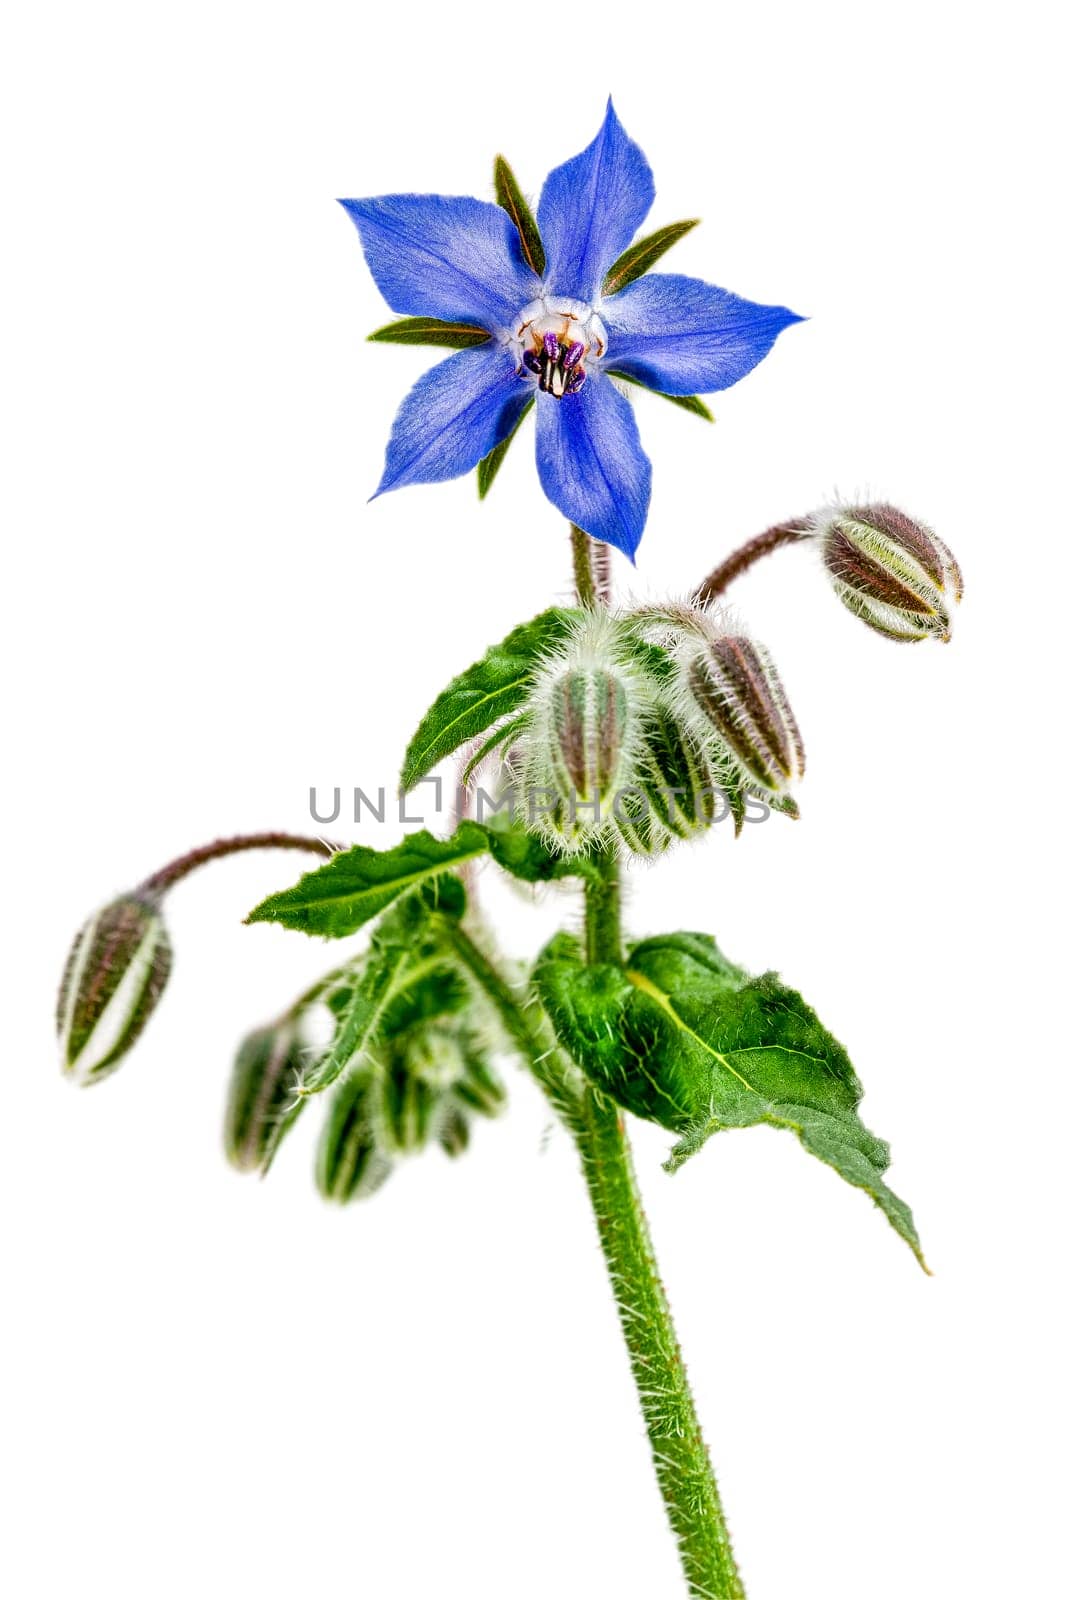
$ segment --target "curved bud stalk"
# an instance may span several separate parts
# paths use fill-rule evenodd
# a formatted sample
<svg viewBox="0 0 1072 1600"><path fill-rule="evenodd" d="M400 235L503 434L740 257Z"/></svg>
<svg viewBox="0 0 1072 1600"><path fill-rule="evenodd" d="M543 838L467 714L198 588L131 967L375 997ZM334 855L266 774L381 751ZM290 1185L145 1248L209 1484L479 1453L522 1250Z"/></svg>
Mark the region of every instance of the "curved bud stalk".
<svg viewBox="0 0 1072 1600"><path fill-rule="evenodd" d="M780 678L766 647L744 636L714 637L707 645L686 654L680 663L683 707L699 737L713 737L716 750L747 787L776 801L787 799L790 786L803 775L805 762L803 742Z"/></svg>
<svg viewBox="0 0 1072 1600"><path fill-rule="evenodd" d="M379 1146L375 1132L370 1073L358 1072L344 1079L332 1095L328 1115L319 1140L316 1161L316 1183L324 1198L343 1203L368 1197L381 1187L392 1170L391 1160Z"/></svg>
<svg viewBox="0 0 1072 1600"><path fill-rule="evenodd" d="M77 936L68 957L58 997L57 1022L63 1071L83 1087L108 1075L132 1047L160 999L171 970L172 954L167 931L155 896L141 893L121 896L88 920Z"/></svg>
<svg viewBox="0 0 1072 1600"><path fill-rule="evenodd" d="M958 563L946 545L932 531L889 504L839 508L817 515L813 521L825 569L842 604L873 630L898 641L916 641L932 638L947 642L951 636L951 607L962 599L963 581Z"/></svg>
<svg viewBox="0 0 1072 1600"><path fill-rule="evenodd" d="M239 1045L233 1066L224 1123L224 1146L228 1160L240 1171L262 1170L287 1112L293 1107L306 1062L306 1049L297 1018L289 1015L276 1022L253 1030Z"/></svg>

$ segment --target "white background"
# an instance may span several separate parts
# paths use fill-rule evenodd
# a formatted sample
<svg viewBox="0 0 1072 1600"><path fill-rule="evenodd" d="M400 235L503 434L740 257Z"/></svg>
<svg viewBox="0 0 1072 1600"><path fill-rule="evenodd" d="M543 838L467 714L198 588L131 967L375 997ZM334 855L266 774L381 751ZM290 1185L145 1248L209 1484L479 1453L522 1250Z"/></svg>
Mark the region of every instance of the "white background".
<svg viewBox="0 0 1072 1600"><path fill-rule="evenodd" d="M15 1598L323 1595L647 1599L683 1593L572 1151L515 1071L511 1110L456 1166L430 1153L363 1208L326 1208L311 1185L312 1123L301 1129L264 1186L224 1165L218 1130L233 1043L331 963L333 951L240 918L299 863L259 855L190 879L169 902L177 969L143 1044L112 1081L81 1095L59 1079L51 1033L52 995L70 935L88 911L186 847L231 830L308 826L308 785L391 784L414 721L447 677L568 587L565 536L537 487L528 436L481 507L471 479L368 503L393 410L430 355L363 343L385 315L337 196L414 189L489 195L491 157L506 151L528 190L593 137L608 89L657 174L654 224L702 215L671 265L808 315L745 382L716 399L713 429L646 395L636 401L656 488L638 568L617 575L639 595L683 592L738 541L839 491L885 495L932 522L963 560L968 586L952 646L896 647L854 624L803 551L787 551L738 586L739 609L780 662L810 749L802 817L715 838L631 879L631 926L714 930L734 959L799 985L851 1050L867 1088L866 1120L894 1145L893 1185L912 1202L936 1277L929 1281L868 1201L776 1132L726 1134L674 1180L659 1170L670 1136L638 1128L638 1161L661 1259L752 1600L930 1600L1067 1595L1062 1285L1067 1263L1064 828L1067 788L1067 291L1058 110L1066 88L1049 6L675 6L431 7L39 5L9 16L0 50L6 740L5 1077L0 1134L4 1293L0 1577ZM524 954L575 908L495 895L507 944Z"/></svg>

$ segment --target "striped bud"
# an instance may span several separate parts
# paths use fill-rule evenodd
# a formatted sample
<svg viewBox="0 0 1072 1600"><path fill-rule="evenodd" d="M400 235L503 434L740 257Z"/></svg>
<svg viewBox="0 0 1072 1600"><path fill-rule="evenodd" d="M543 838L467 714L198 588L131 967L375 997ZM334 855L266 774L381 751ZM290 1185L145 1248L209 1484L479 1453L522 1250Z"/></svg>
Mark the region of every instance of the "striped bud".
<svg viewBox="0 0 1072 1600"><path fill-rule="evenodd" d="M380 1149L376 1139L369 1073L358 1073L343 1080L332 1094L328 1114L318 1145L316 1161L316 1179L319 1190L325 1198L342 1203L367 1197L380 1188L390 1174L392 1164L388 1156Z"/></svg>
<svg viewBox="0 0 1072 1600"><path fill-rule="evenodd" d="M431 1135L440 1099L440 1092L411 1069L405 1050L392 1050L389 1056L380 1084L380 1118L385 1145L397 1154L411 1154L423 1148Z"/></svg>
<svg viewBox="0 0 1072 1600"><path fill-rule="evenodd" d="M254 1171L262 1167L271 1147L279 1122L294 1102L296 1089L304 1064L304 1047L296 1020L289 1017L253 1031L240 1043L233 1066L224 1123L224 1146L228 1160L240 1171Z"/></svg>
<svg viewBox="0 0 1072 1600"><path fill-rule="evenodd" d="M655 814L650 796L646 788L636 785L622 790L614 799L613 808L615 830L627 849L636 855L650 856L662 853L673 841L673 835L660 823Z"/></svg>
<svg viewBox="0 0 1072 1600"><path fill-rule="evenodd" d="M671 708L660 703L646 720L643 745L638 761L645 793L650 803L652 822L674 837L688 838L706 830L727 809L721 801L715 772L701 743Z"/></svg>
<svg viewBox="0 0 1072 1600"><path fill-rule="evenodd" d="M460 1107L448 1105L445 1109L440 1125L437 1137L441 1147L450 1158L456 1158L465 1152L470 1140L470 1129L468 1119Z"/></svg>
<svg viewBox="0 0 1072 1600"><path fill-rule="evenodd" d="M963 584L959 566L946 545L933 532L890 505L879 505L839 509L817 519L816 531L825 568L838 597L850 611L877 632L895 640L914 641L931 638L947 642L951 635L951 606L962 598Z"/></svg>
<svg viewBox="0 0 1072 1600"><path fill-rule="evenodd" d="M576 667L564 672L552 683L548 697L546 735L552 785L558 796L563 827L569 833L593 833L606 823L608 809L621 776L631 713L625 683L614 670L601 667Z"/></svg>
<svg viewBox="0 0 1072 1600"><path fill-rule="evenodd" d="M90 918L80 931L68 957L58 998L57 1021L63 1071L84 1086L110 1074L136 1041L161 996L171 969L172 952L164 922L154 898L134 894L121 897Z"/></svg>
<svg viewBox="0 0 1072 1600"><path fill-rule="evenodd" d="M470 1040L463 1049L463 1071L452 1087L452 1098L463 1106L479 1114L490 1117L498 1116L506 1104L506 1089L487 1057Z"/></svg>
<svg viewBox="0 0 1072 1600"><path fill-rule="evenodd" d="M698 731L703 728L714 737L716 754L724 756L749 788L778 797L804 773L804 749L797 725L778 674L765 646L741 636L724 636L706 644L683 662L683 676Z"/></svg>

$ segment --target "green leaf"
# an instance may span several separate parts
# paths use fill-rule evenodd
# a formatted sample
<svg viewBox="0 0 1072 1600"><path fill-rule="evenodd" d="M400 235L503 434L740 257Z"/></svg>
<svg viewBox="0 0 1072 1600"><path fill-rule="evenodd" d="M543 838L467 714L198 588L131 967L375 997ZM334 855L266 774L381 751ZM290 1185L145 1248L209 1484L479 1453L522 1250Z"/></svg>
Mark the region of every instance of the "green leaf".
<svg viewBox="0 0 1072 1600"><path fill-rule="evenodd" d="M585 861L554 856L538 838L498 817L487 824L466 820L448 839L438 839L425 829L409 835L395 846L382 852L361 844L337 853L319 868L304 874L296 885L266 898L248 915L247 923L274 922L308 934L336 938L353 934L397 900L419 891L415 915L426 909L457 917L464 908L464 889L451 874L457 868L488 854L501 868L530 884L587 870Z"/></svg>
<svg viewBox="0 0 1072 1600"><path fill-rule="evenodd" d="M485 829L466 823L450 839L440 841L426 830L410 834L394 847L382 852L361 844L335 854L321 867L304 874L295 886L267 897L248 915L247 923L276 922L308 934L336 938L351 935L403 895L427 886L442 910L457 915L457 895L465 896L456 879L439 882L443 875L488 851Z"/></svg>
<svg viewBox="0 0 1072 1600"><path fill-rule="evenodd" d="M444 758L503 718L518 710L525 699L534 676L546 652L563 640L578 613L553 607L518 628L455 679L440 694L423 719L406 752L400 780L406 793Z"/></svg>
<svg viewBox="0 0 1072 1600"><path fill-rule="evenodd" d="M496 201L509 215L517 228L523 253L528 264L537 275L542 278L546 263L545 253L536 220L510 166L501 154L496 157L494 173Z"/></svg>
<svg viewBox="0 0 1072 1600"><path fill-rule="evenodd" d="M456 349L468 348L488 342L491 336L489 332L479 326L427 317L407 317L385 325L368 335L369 342L384 342L409 345L438 346Z"/></svg>
<svg viewBox="0 0 1072 1600"><path fill-rule="evenodd" d="M690 219L664 226L634 243L625 250L610 267L603 281L603 295L612 295L647 272L670 248L698 224L699 219Z"/></svg>
<svg viewBox="0 0 1072 1600"><path fill-rule="evenodd" d="M478 497L482 500L486 497L500 469L507 452L523 422L533 407L534 400L530 399L523 408L513 428L507 436L498 444L477 464L477 476Z"/></svg>
<svg viewBox="0 0 1072 1600"><path fill-rule="evenodd" d="M719 1130L765 1124L794 1131L805 1149L833 1168L844 1180L868 1193L925 1267L910 1209L881 1181L889 1163L889 1147L866 1129L855 1113L863 1092L846 1053L801 997L771 973L753 979L725 959L711 938L687 933L648 939L631 950L626 967L583 965L576 942L564 934L552 941L536 964L535 983L561 1042L595 1085L623 1107L682 1135L667 1164L673 1171Z"/></svg>
<svg viewBox="0 0 1072 1600"><path fill-rule="evenodd" d="M621 371L613 371L611 375L615 378L641 388L652 394L656 395L705 420L712 423L716 420L714 414L700 397L695 395L680 396L668 394L651 387L638 378Z"/></svg>

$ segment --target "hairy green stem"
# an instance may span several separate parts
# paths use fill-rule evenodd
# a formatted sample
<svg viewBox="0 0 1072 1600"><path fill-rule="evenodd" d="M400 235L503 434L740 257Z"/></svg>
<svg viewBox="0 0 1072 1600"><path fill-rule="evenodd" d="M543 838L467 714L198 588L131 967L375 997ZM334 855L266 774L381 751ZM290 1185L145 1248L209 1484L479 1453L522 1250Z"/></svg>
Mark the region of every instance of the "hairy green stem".
<svg viewBox="0 0 1072 1600"><path fill-rule="evenodd" d="M657 1475L691 1595L704 1600L742 1600L744 1592L735 1562L715 1477L700 1426L667 1299L659 1274L632 1162L631 1152L620 1111L589 1086L572 1124L629 1355ZM586 930L589 963L621 961L620 897L616 864L605 864L602 893L586 888Z"/></svg>
<svg viewBox="0 0 1072 1600"><path fill-rule="evenodd" d="M595 1218L648 1435L657 1476L691 1595L697 1600L743 1600L744 1595L710 1458L703 1438L665 1291L660 1279L622 1117L616 1106L586 1083L570 1120ZM589 965L622 962L620 861L613 846L594 857L595 872L585 883L585 949ZM599 585L593 548L580 552L574 542L575 565L584 564L590 589L603 604L609 601L609 582ZM578 600L582 599L583 571L577 581Z"/></svg>
<svg viewBox="0 0 1072 1600"><path fill-rule="evenodd" d="M555 1042L549 1025L538 1005L527 1002L468 932L451 918L440 919L441 934L448 947L491 1004L510 1041L567 1125L573 1128L581 1096L582 1079L579 1071Z"/></svg>

